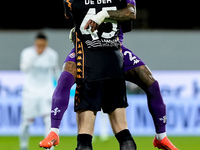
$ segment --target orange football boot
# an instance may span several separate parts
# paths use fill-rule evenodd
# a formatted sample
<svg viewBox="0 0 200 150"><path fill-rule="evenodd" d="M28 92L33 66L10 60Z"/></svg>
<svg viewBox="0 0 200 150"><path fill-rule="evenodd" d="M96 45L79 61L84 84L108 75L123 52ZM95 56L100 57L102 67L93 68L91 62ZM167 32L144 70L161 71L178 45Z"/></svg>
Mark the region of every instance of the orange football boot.
<svg viewBox="0 0 200 150"><path fill-rule="evenodd" d="M174 146L167 137L167 135L165 138L161 140L156 140L158 139L154 138L153 143L154 147L156 147L160 149L167 150L180 150Z"/></svg>
<svg viewBox="0 0 200 150"><path fill-rule="evenodd" d="M39 143L39 146L45 148L52 148L50 147L55 146L59 144L59 136L53 131L51 131L46 138Z"/></svg>

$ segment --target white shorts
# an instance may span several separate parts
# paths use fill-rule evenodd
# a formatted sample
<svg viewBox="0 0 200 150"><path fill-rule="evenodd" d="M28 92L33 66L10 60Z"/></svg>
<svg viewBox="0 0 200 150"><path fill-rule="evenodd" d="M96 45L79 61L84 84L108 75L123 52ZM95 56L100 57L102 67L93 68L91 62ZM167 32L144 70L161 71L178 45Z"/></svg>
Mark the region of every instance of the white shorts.
<svg viewBox="0 0 200 150"><path fill-rule="evenodd" d="M39 94L35 95L31 94L32 95L28 94L23 94L22 111L22 115L23 119L33 119L39 116L51 115L50 114L51 108L51 104L52 100L51 99L51 94L50 96L48 92L47 94L37 95Z"/></svg>

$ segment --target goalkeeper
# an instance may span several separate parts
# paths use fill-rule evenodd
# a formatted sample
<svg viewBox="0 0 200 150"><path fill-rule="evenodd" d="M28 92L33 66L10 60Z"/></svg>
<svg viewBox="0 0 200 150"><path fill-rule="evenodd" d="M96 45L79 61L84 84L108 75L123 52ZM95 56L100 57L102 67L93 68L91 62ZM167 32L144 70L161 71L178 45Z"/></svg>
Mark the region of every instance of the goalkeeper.
<svg viewBox="0 0 200 150"><path fill-rule="evenodd" d="M177 149L168 139L166 135L166 107L161 96L158 82L154 79L150 71L143 61L139 58L131 51L122 45L121 45L123 56L124 54L124 68L125 76L126 80L136 84L140 87L146 92L148 101L148 106L154 122L156 133L155 138L153 143L155 147L166 149L177 150ZM78 55L78 51L77 53L73 48L71 52L67 57L64 65L65 70L69 72L76 78L77 74L79 74L80 73L76 71L76 67L79 69L80 65L79 61L76 65L75 55ZM123 32L121 28L120 31L119 37L121 44L123 40ZM93 26L93 22L89 22L87 23L94 27L92 27L93 32L97 27L98 29L98 25ZM75 39L72 35L70 39Z"/></svg>

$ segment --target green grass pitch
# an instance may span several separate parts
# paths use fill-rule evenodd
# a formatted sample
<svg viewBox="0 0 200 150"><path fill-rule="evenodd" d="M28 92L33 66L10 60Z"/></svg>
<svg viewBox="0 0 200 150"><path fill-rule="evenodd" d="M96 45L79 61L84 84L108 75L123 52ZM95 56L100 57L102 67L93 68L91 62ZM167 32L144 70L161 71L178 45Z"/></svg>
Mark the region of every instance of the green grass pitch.
<svg viewBox="0 0 200 150"><path fill-rule="evenodd" d="M191 136L186 137L172 136L174 137L169 137L169 138L179 150L200 150L200 136L193 137ZM93 143L93 149L96 150L119 150L118 144L115 138L114 137L110 137L108 141L102 141L97 137L96 137ZM0 150L19 150L19 141L18 137L0 137ZM76 144L76 137L61 136L60 139L60 144L54 149L57 150L75 150ZM153 147L152 143L153 139L153 137L140 137L136 136L134 138L137 144L137 150L158 150L158 149ZM39 148L39 141L43 139L43 137L32 137L34 136L30 137L29 148L28 150L42 150L42 148Z"/></svg>

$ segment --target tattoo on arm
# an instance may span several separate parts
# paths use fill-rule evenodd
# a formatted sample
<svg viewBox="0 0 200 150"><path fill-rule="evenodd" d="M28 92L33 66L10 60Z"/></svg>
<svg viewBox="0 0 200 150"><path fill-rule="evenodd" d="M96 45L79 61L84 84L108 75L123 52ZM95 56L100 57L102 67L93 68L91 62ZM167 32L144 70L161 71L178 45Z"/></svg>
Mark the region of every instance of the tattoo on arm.
<svg viewBox="0 0 200 150"><path fill-rule="evenodd" d="M108 11L109 16L110 15L109 19L111 19L117 21L124 21L132 19L136 19L136 12L135 8L136 10L135 6L134 6L130 4L128 4L127 7L119 10L111 11L112 10Z"/></svg>

